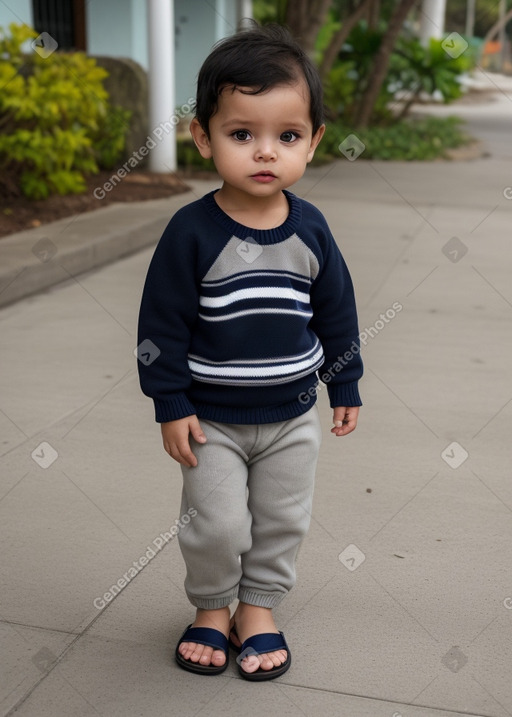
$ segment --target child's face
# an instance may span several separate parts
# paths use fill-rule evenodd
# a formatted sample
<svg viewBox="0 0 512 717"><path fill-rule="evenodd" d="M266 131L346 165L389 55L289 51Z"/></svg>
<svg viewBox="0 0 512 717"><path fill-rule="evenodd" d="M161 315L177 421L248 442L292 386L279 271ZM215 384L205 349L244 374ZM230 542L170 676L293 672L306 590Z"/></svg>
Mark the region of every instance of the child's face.
<svg viewBox="0 0 512 717"><path fill-rule="evenodd" d="M307 85L303 81L294 85L276 86L261 94L251 95L227 87L220 93L217 112L211 117L209 124L210 138L208 138L196 120L191 123L191 131L202 157L213 157L217 171L227 185L254 197L269 197L294 184L303 174L324 132L324 125L312 137L312 124L309 112L309 99Z"/></svg>

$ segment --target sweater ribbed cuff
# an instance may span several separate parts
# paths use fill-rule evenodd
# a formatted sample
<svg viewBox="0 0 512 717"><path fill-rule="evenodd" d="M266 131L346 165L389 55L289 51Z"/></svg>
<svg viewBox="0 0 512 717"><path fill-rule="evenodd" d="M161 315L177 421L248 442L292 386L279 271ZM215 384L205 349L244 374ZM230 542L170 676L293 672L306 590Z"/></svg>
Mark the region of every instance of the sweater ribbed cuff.
<svg viewBox="0 0 512 717"><path fill-rule="evenodd" d="M355 406L361 406L362 404L358 389L358 381L344 384L335 384L331 383L327 385L327 388L330 401L330 406L333 408L340 406L344 407Z"/></svg>
<svg viewBox="0 0 512 717"><path fill-rule="evenodd" d="M161 423L176 420L195 414L196 410L194 406L188 399L184 393L178 393L165 400L158 399L154 399L155 413L155 421Z"/></svg>

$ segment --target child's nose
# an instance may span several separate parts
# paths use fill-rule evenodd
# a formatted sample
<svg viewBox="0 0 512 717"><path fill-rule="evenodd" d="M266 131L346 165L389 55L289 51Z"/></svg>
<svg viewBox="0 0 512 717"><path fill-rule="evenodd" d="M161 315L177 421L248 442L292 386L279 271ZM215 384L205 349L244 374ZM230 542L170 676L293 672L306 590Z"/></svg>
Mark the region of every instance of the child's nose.
<svg viewBox="0 0 512 717"><path fill-rule="evenodd" d="M256 159L261 160L270 161L277 158L277 150L274 142L270 140L266 140L262 139L258 144L256 150Z"/></svg>

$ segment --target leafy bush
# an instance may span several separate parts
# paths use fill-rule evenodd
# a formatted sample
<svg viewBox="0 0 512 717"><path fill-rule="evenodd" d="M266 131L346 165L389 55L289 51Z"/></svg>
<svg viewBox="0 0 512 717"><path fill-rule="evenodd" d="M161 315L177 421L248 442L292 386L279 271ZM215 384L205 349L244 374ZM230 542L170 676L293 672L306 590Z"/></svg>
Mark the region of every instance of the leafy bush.
<svg viewBox="0 0 512 717"><path fill-rule="evenodd" d="M429 160L445 157L448 150L470 143L473 139L461 130L461 120L455 117L439 118L433 117L419 119L403 120L387 127L371 127L355 131L341 121L327 125L325 134L315 155L315 162L319 163L342 157L338 145L349 135L354 133L365 146L364 152L360 155L360 159L393 160Z"/></svg>
<svg viewBox="0 0 512 717"><path fill-rule="evenodd" d="M474 67L476 60L475 49L470 46L457 57L453 58L444 50L441 40L432 39L426 49L415 37L405 34L397 42L392 52L389 69L373 113L373 124L392 124L397 118L397 111L401 105L396 103L397 96L403 103L399 116L405 116L413 103L418 101L422 94L433 95L436 91L446 103L458 98L462 93L459 77ZM325 83L325 100L330 119L343 118L350 123L366 88L383 35L383 29L369 29L365 22L361 22L352 30Z"/></svg>
<svg viewBox="0 0 512 717"><path fill-rule="evenodd" d="M55 52L45 59L36 52L27 55L23 54L23 45L38 35L27 26L11 24L9 28L9 35L0 27L0 84L2 91L0 98L0 186L7 195L23 194L32 199L42 199L53 193L61 194L80 193L86 189L85 175L97 172L99 168L111 168L124 150L126 126L130 114L123 110L111 107L102 82L108 73L82 53L68 53Z"/></svg>
<svg viewBox="0 0 512 717"><path fill-rule="evenodd" d="M180 168L185 169L198 169L210 171L215 171L215 167L212 159L204 159L200 154L191 137L178 137L177 142L177 163Z"/></svg>
<svg viewBox="0 0 512 717"><path fill-rule="evenodd" d="M405 115L411 105L424 93L432 95L436 92L440 94L445 103L449 103L462 95L462 89L458 78L473 67L474 59L470 53L463 53L456 57L450 57L443 48L441 40L431 39L428 48L423 47L418 40L413 38L407 39L401 38L397 44L392 54L388 78L388 86L394 93L403 92L407 98L404 104L401 116Z"/></svg>
<svg viewBox="0 0 512 717"><path fill-rule="evenodd" d="M107 105L104 116L97 130L91 132L91 137L93 149L99 169L111 169L117 164L125 149L127 129L131 118L132 112L122 107Z"/></svg>

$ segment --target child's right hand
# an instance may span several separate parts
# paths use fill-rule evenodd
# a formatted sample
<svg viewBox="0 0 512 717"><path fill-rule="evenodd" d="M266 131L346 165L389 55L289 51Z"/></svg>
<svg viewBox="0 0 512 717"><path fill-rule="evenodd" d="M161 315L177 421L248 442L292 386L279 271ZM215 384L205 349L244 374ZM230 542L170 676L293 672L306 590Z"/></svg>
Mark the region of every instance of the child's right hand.
<svg viewBox="0 0 512 717"><path fill-rule="evenodd" d="M164 447L166 452L179 463L187 467L193 467L197 466L197 460L190 447L189 440L189 433L199 443L205 443L207 439L202 430L196 415L192 415L178 420L167 422L161 424L161 429Z"/></svg>

